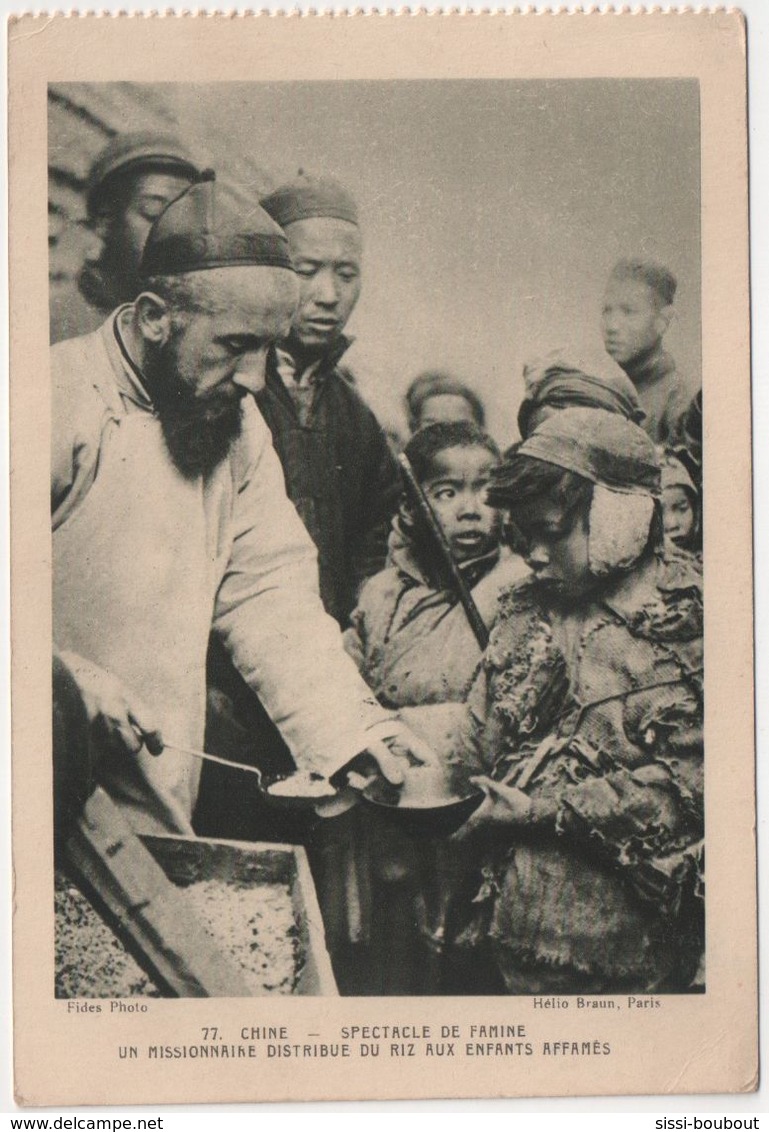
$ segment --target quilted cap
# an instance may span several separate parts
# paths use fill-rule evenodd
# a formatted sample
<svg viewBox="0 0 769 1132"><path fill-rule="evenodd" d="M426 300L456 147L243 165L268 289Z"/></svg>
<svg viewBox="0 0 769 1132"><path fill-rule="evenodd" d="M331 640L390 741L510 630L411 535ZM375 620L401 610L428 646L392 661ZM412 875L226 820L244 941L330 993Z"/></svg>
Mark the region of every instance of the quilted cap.
<svg viewBox="0 0 769 1132"><path fill-rule="evenodd" d="M206 171L200 180L169 206L154 223L145 247L140 268L142 278L180 274L227 266L265 266L278 267L293 271L287 238L267 213L255 203L246 210L216 185L214 172Z"/></svg>
<svg viewBox="0 0 769 1132"><path fill-rule="evenodd" d="M167 171L196 180L202 171L199 162L187 145L179 138L172 134L144 131L117 134L98 155L90 168L86 182L86 203L89 217L94 218L103 200L108 182L115 175L138 169Z"/></svg>

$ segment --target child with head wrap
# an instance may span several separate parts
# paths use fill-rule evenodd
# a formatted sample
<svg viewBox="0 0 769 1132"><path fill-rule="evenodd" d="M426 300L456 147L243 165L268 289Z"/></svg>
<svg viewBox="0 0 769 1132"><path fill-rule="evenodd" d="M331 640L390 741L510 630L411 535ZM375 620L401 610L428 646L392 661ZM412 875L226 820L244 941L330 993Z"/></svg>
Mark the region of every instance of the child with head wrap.
<svg viewBox="0 0 769 1132"><path fill-rule="evenodd" d="M380 701L394 707L427 704L434 727L445 717L448 730L477 675L483 655L464 610L447 579L429 538L404 496L390 536L389 566L365 583L345 638L346 647ZM368 813L361 834L371 898L374 983L371 994L430 993L437 991L435 955L440 951L446 900L466 852L456 846L412 843ZM501 531L499 514L485 502L486 490L500 454L492 439L472 423L437 423L420 430L406 446L406 455L443 530L484 622L491 628L496 615L499 593L527 573L524 563L500 545Z"/></svg>
<svg viewBox="0 0 769 1132"><path fill-rule="evenodd" d="M609 358L588 359L557 348L541 358L533 359L526 363L523 370L525 395L518 412L518 427L522 438L527 437L541 423L555 412L570 406L593 407L616 413L635 423L640 423L644 417L634 385L620 367Z"/></svg>
<svg viewBox="0 0 769 1132"><path fill-rule="evenodd" d="M458 836L481 862L481 884L469 887L462 902L456 900L451 938L470 955L488 947L508 994L687 991L696 975L703 948L701 841L703 836L702 761L703 689L701 576L696 560L683 552L663 549L659 500L660 474L652 442L637 425L604 410L569 407L547 419L495 472L488 501L505 512L523 546L532 576L504 593L480 676L469 698L461 757L486 797Z"/></svg>

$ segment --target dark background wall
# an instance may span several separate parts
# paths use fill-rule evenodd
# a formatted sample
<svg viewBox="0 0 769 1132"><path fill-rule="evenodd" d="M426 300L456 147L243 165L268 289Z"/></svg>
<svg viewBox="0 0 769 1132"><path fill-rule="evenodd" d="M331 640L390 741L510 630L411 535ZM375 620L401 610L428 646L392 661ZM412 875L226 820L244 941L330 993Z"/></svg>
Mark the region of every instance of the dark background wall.
<svg viewBox="0 0 769 1132"><path fill-rule="evenodd" d="M62 97L80 105L112 130L173 123L208 152L214 166L247 195L293 175L299 167L343 178L358 197L363 217L366 256L363 295L349 327L358 338L349 356L365 395L387 423L400 421L400 399L410 379L423 367L441 366L453 369L476 385L488 402L493 433L502 441L511 440L522 389L521 368L528 357L566 343L601 353L598 324L602 291L609 266L622 254L646 254L662 259L679 275L678 317L668 340L686 371L700 371L699 89L693 80L583 80L579 81L488 81L158 84L150 88L127 84L52 87L51 167L67 162L80 177L102 131L61 104ZM65 190L52 174L52 194L57 206Z"/></svg>

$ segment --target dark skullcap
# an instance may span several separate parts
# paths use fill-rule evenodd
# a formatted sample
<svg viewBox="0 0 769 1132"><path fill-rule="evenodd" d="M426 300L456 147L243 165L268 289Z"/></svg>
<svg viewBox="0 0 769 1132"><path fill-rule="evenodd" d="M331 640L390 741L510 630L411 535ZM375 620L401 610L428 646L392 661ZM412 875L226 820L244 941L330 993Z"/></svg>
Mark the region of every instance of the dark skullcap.
<svg viewBox="0 0 769 1132"><path fill-rule="evenodd" d="M660 470L653 443L643 429L619 415L600 409L576 407L565 409L547 418L493 473L487 501L493 506L508 507L516 502L506 485L516 464L524 457L530 457L574 473L593 483L630 494L658 495L660 491Z"/></svg>
<svg viewBox="0 0 769 1132"><path fill-rule="evenodd" d="M318 177L300 172L294 180L282 185L260 201L262 206L281 228L298 221L316 218L335 218L359 226L357 205L347 189L338 182L330 178Z"/></svg>
<svg viewBox="0 0 769 1132"><path fill-rule="evenodd" d="M98 155L89 170L86 182L86 199L88 215L92 218L96 215L108 191L108 183L113 178L129 172L160 170L176 174L194 181L199 177L201 170L200 163L185 143L174 135L147 131L117 134Z"/></svg>
<svg viewBox="0 0 769 1132"><path fill-rule="evenodd" d="M518 424L521 436L527 436L529 419L536 408L547 405L560 409L570 406L580 406L598 408L617 413L636 423L640 423L645 415L640 404L635 386L622 369L608 357L585 360L557 349L538 359L528 362L524 367L525 397L519 409Z"/></svg>
<svg viewBox="0 0 769 1132"><path fill-rule="evenodd" d="M228 266L272 266L294 271L286 236L265 211L255 204L245 212L219 190L212 171L205 171L201 180L170 205L154 223L144 249L140 269L141 278L175 275Z"/></svg>

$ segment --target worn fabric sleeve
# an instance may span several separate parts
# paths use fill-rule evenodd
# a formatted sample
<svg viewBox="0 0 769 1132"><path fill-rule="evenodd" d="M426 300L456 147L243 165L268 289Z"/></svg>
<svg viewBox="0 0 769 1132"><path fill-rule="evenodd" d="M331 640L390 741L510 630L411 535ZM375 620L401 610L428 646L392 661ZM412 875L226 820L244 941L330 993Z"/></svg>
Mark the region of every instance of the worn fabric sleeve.
<svg viewBox="0 0 769 1132"><path fill-rule="evenodd" d="M380 706L359 675L352 660L345 654L338 625L324 610L319 596L316 551L295 509L286 496L282 468L271 444L267 427L254 409L246 424L243 442L249 453L238 481L233 517L234 539L230 560L216 596L213 624L244 678L265 705L301 768L331 774L366 746L366 729L391 718Z"/></svg>

